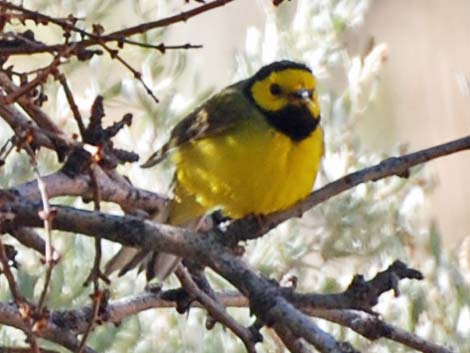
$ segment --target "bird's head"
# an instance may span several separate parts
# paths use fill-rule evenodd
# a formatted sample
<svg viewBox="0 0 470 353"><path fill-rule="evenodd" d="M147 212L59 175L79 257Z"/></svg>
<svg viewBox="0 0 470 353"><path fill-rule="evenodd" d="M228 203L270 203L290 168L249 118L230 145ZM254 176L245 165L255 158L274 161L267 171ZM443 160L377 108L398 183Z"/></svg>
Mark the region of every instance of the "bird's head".
<svg viewBox="0 0 470 353"><path fill-rule="evenodd" d="M320 109L316 87L316 79L312 72L306 65L290 61L285 60L272 63L263 67L248 81L247 90L247 94L266 117L271 125L294 140L301 140L309 136L316 127L320 119Z"/></svg>

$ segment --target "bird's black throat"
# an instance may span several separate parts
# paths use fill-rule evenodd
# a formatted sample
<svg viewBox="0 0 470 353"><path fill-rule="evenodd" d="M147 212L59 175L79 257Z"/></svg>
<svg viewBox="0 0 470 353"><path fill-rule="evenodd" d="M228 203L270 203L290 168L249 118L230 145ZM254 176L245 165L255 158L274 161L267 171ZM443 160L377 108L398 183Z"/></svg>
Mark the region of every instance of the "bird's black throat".
<svg viewBox="0 0 470 353"><path fill-rule="evenodd" d="M290 105L278 111L269 111L263 110L263 113L267 119L270 125L280 132L288 136L294 141L300 141L310 136L312 132L316 129L320 121L320 117L314 118L306 106Z"/></svg>

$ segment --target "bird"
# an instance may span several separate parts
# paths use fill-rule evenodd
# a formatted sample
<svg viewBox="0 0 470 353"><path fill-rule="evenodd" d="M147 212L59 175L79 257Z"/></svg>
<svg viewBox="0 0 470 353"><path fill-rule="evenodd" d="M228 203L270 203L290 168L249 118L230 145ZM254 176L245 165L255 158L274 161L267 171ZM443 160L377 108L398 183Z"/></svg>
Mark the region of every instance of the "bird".
<svg viewBox="0 0 470 353"><path fill-rule="evenodd" d="M173 189L174 196L168 207L164 221L172 225L195 228L203 217L217 210L229 219L239 219L251 215L260 216L289 208L311 192L319 169L324 148L323 131L320 125L321 116L317 88L317 80L311 69L305 64L288 60L274 61L260 68L253 76L228 86L211 97L178 123L172 130L168 141L141 166L147 169L170 157L175 167ZM145 249L124 248L107 264L105 274L120 269L120 275L146 260L146 265L141 267L146 269L147 279L158 278L161 282L172 272L179 261L178 257L168 254L159 254ZM161 215L154 219L162 220Z"/></svg>

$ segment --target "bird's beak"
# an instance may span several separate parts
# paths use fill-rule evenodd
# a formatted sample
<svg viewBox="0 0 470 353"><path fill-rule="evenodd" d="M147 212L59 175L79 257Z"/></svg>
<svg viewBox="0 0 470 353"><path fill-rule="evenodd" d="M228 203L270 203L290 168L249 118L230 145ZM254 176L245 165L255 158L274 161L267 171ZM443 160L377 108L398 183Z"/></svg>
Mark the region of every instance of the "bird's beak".
<svg viewBox="0 0 470 353"><path fill-rule="evenodd" d="M320 108L317 100L314 96L315 93L313 89L307 89L303 88L297 90L292 93L292 97L294 100L294 104L298 104L306 106L314 117L317 119L320 115Z"/></svg>
<svg viewBox="0 0 470 353"><path fill-rule="evenodd" d="M303 101L308 101L313 99L313 90L309 89L299 89L293 93L293 96L297 99L299 99Z"/></svg>

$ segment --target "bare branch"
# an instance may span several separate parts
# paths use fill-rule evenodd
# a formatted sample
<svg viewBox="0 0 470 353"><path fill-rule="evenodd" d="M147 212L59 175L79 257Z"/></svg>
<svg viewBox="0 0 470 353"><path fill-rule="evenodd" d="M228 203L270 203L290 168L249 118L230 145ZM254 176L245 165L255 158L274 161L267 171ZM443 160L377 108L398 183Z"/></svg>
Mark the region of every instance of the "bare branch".
<svg viewBox="0 0 470 353"><path fill-rule="evenodd" d="M5 55L42 53L47 52L59 52L70 46L75 46L81 49L91 46L108 42L119 42L130 36L147 32L153 29L166 27L179 22L186 22L191 18L214 9L225 5L236 0L215 0L185 12L162 19L119 30L108 34L100 36L84 30L63 19L58 19L30 10L24 8L6 1L0 1L0 8L10 9L18 11L29 15L31 19L40 19L46 22L50 22L58 25L64 29L77 32L83 36L88 38L81 41L49 46L45 45L37 44L25 50L25 48L8 48L8 51L0 52Z"/></svg>
<svg viewBox="0 0 470 353"><path fill-rule="evenodd" d="M41 314L43 307L55 262L53 258L52 235L52 221L54 216L54 212L49 203L49 198L46 185L43 183L42 178L38 169L37 162L33 151L29 145L26 145L26 150L28 151L35 174L39 191L40 192L43 209L40 213L40 217L43 219L44 227L46 232L45 253L45 257L46 273L43 288L38 303L37 311Z"/></svg>
<svg viewBox="0 0 470 353"><path fill-rule="evenodd" d="M25 85L23 89L16 90L10 94L12 99L17 98L32 87L34 87L40 82L49 74L49 70L54 70L60 63L58 60L62 57L66 57L72 54L76 54L79 58L85 48L92 45L100 45L103 49L107 51L111 58L117 60L133 74L134 78L140 82L146 91L156 103L160 102L146 82L142 79L142 75L120 56L117 49L112 49L107 43L115 40L121 47L127 37L139 33L143 33L155 28L166 27L171 24L187 20L192 17L224 5L235 0L215 0L210 3L202 5L189 11L157 21L150 22L122 30L114 32L108 35L101 35L100 31L89 32L78 27L75 24L76 19L58 19L5 1L0 1L0 8L17 11L27 16L27 18L42 23L52 23L61 27L66 34L72 32L78 33L87 39L75 42L68 42L60 46L42 46L35 43L27 53L56 50L57 55L52 64L32 81ZM165 48L160 46L157 49L163 52ZM185 45L184 49L192 48L192 46ZM8 53L12 54L11 47ZM20 54L25 52L19 51Z"/></svg>
<svg viewBox="0 0 470 353"><path fill-rule="evenodd" d="M192 279L187 270L180 264L179 264L176 271L178 277L184 288L198 300L208 311L212 317L228 328L243 341L243 342L248 353L256 353L255 347L256 341L250 331L250 330L242 326L226 312L225 308L219 304L202 291Z"/></svg>
<svg viewBox="0 0 470 353"><path fill-rule="evenodd" d="M44 256L45 254L45 242L41 236L37 232L30 228L20 227L9 231L10 235L17 239L21 243L27 247L31 248L35 250ZM54 251L53 257L59 257L56 251Z"/></svg>
<svg viewBox="0 0 470 353"><path fill-rule="evenodd" d="M368 313L351 310L316 310L305 307L301 309L310 315L330 321L350 328L365 337L371 340L375 340L381 338L388 338L424 353L453 353L450 349L425 340L417 336L398 327L386 323L377 316Z"/></svg>
<svg viewBox="0 0 470 353"><path fill-rule="evenodd" d="M39 353L39 350L36 338L32 328L32 321L30 316L27 312L29 311L29 305L20 291L13 274L11 271L8 257L4 245L0 238L0 261L2 264L2 271L6 278L11 292L14 300L17 306L25 311L21 317L24 328L23 330L26 335L27 336L33 353Z"/></svg>
<svg viewBox="0 0 470 353"><path fill-rule="evenodd" d="M277 334L284 344L289 351L293 353L310 353L312 352L309 348L304 340L299 338L291 332L292 331L282 325L274 324L273 327Z"/></svg>
<svg viewBox="0 0 470 353"><path fill-rule="evenodd" d="M31 353L33 349L24 347L25 348L19 347L14 347L0 346L0 353ZM60 353L57 351L45 349L42 349L40 348L38 352L41 353Z"/></svg>
<svg viewBox="0 0 470 353"><path fill-rule="evenodd" d="M339 324L350 328L365 337L371 340L382 338L388 338L406 345L421 352L430 353L452 353L449 349L426 341L419 337L382 321L379 316L354 310L331 310L319 309L312 305L304 302L296 302L294 298L292 303L306 314ZM114 323L119 323L127 317L152 308L175 308L176 304L174 290L165 291L151 290L110 302L106 307L104 312L100 318L104 321ZM91 308L88 306L80 309L51 311L51 322L60 323L63 328L79 333L86 329L91 313ZM246 297L236 292L218 292L217 299L226 307L248 308L250 304ZM277 327L275 323L273 326L283 339L293 340L290 344L296 345L297 336L284 336L284 331L279 333L277 329L286 331L286 327ZM192 307L205 308L202 304L196 301L192 303Z"/></svg>
<svg viewBox="0 0 470 353"><path fill-rule="evenodd" d="M36 126L29 120L17 109L13 105L7 106L0 105L0 114L3 118L10 126L15 133L15 135L21 139L27 135L27 134L31 134L35 145L38 146L43 146L50 149L56 148L50 135L45 131L41 129Z"/></svg>
<svg viewBox="0 0 470 353"><path fill-rule="evenodd" d="M58 79L62 86L64 90L68 103L73 114L73 116L77 123L77 125L79 129L80 135L83 137L85 133L85 126L81 115L69 86L66 78L64 74L60 73L59 75L58 73Z"/></svg>
<svg viewBox="0 0 470 353"><path fill-rule="evenodd" d="M360 184L370 181L376 181L391 176L407 176L410 168L431 160L454 153L470 149L470 135L465 137L423 150L398 157L391 157L374 166L369 167L347 175L315 191L294 206L286 210L272 213L262 218L261 223L259 217L256 220L250 217L235 221L230 226L227 232L228 239L234 237L235 241L251 239L258 237L264 234L286 220L295 217L300 217L304 213L319 204L335 196Z"/></svg>
<svg viewBox="0 0 470 353"><path fill-rule="evenodd" d="M0 72L0 86L5 89L7 94L17 96L15 101L17 101L20 105L29 115L33 119L34 119L38 126L43 129L52 133L56 134L69 142L73 144L73 143L69 138L64 135L62 131L47 115L42 112L39 107L32 102L28 97L24 95L22 88L15 85L11 80L4 72ZM44 76L51 72L46 70Z"/></svg>
<svg viewBox="0 0 470 353"><path fill-rule="evenodd" d="M51 320L47 320L41 330L37 331L36 335L65 347L74 352L79 346L79 342L74 333L72 333L59 325L54 324ZM16 304L0 302L0 322L1 324L17 328L27 333L28 329ZM82 353L97 353L89 347L86 347Z"/></svg>
<svg viewBox="0 0 470 353"><path fill-rule="evenodd" d="M95 172L101 195L102 200L116 203L127 210L135 210L140 209L152 213L158 212L166 207L168 199L162 195L138 188L134 187L123 177L115 173L110 172L106 173L102 168L95 166ZM55 173L42 177L42 181L46 185L50 199L61 196L81 196L87 199L93 199L93 190L91 180L89 174L78 174L71 177L60 171ZM30 200L40 200L40 195L39 190L35 181L31 181L15 187L10 190L17 194L21 197Z"/></svg>

